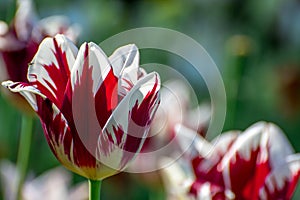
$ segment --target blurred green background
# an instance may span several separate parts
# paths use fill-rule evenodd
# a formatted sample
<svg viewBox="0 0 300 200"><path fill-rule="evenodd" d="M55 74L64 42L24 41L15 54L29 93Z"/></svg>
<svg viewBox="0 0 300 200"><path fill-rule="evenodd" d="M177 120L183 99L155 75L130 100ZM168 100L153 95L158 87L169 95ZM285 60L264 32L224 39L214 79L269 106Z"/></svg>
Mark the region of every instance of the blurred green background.
<svg viewBox="0 0 300 200"><path fill-rule="evenodd" d="M82 27L79 44L85 41L92 41L98 43L115 34L133 28L151 26L170 28L181 32L193 38L203 46L218 66L224 81L227 95L228 107L224 131L232 129L244 129L257 121L261 120L274 122L283 129L296 151L300 152L300 9L300 1L294 0L254 0L250 1L234 0L115 0L108 1L102 0L50 0L35 0L35 4L38 15L42 18L52 15L65 15ZM113 177L104 181L103 188L103 199L124 199L124 193L129 196L125 199L164 199L163 187L150 182L140 181L137 175L122 174L121 178ZM21 113L11 105L1 95L0 100L0 159L9 159L15 163L16 159L21 118ZM42 132L40 125L36 119L29 169L37 175L59 164L50 151ZM141 63L154 62L176 67L189 64L177 60L174 55L150 50L141 50ZM184 67L187 71L183 72L191 82L199 98L200 102L209 100L209 94L202 79L189 78L188 67ZM11 0L0 0L0 20L8 20L14 15L15 2ZM74 175L74 183L85 180L78 176ZM160 75L164 78L164 74Z"/></svg>

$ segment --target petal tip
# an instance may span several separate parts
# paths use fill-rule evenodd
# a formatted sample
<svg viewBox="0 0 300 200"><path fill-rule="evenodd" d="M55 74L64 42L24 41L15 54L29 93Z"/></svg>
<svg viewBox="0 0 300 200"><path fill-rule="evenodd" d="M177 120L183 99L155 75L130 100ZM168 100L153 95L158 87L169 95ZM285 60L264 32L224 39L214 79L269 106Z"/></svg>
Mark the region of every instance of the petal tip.
<svg viewBox="0 0 300 200"><path fill-rule="evenodd" d="M7 81L3 81L1 84L2 86L8 88L13 82L9 80Z"/></svg>

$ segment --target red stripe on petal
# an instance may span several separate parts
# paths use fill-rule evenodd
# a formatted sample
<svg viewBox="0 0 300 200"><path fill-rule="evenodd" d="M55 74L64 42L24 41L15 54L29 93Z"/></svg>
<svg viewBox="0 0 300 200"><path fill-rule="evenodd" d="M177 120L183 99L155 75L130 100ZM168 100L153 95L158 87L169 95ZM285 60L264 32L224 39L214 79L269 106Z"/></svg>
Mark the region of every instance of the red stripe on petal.
<svg viewBox="0 0 300 200"><path fill-rule="evenodd" d="M127 134L125 144L123 150L124 148L125 152L123 155L121 162L121 168L124 168L128 163L130 161L139 153L143 145L146 138L140 137L135 137L131 135ZM141 130L139 133L142 136L149 132L149 128L144 128L142 132ZM135 134L137 134L136 132Z"/></svg>
<svg viewBox="0 0 300 200"><path fill-rule="evenodd" d="M192 159L192 164L195 176L196 175L196 180L204 180L212 183L221 187L225 187L224 182L222 171L219 169L221 164L219 163L221 162L223 157L232 146L234 143L237 137L238 136L233 133L226 133L225 135L221 135L218 142L212 142L216 144L213 151L208 157L204 157L200 155L199 156Z"/></svg>
<svg viewBox="0 0 300 200"><path fill-rule="evenodd" d="M67 52L63 52L61 48L60 48L56 39L54 38L53 37L54 48L55 46L55 51L53 52L55 56L58 63L58 65L61 71L61 76L62 76L64 80L68 80L70 76L70 72L67 60L66 53Z"/></svg>
<svg viewBox="0 0 300 200"><path fill-rule="evenodd" d="M45 69L47 72L47 77L45 74L45 77L41 77L45 83L40 82L38 79L37 74L33 73L29 75L32 79L33 77L35 81L31 81L32 84L36 85L37 89L38 89L42 92L41 93L48 97L58 108L61 108L64 97L66 86L70 76L70 72L67 60L67 57L66 52L64 52L58 44L56 38L53 38L53 44L55 49L51 51L55 57L57 64L52 61L51 64L45 65L47 64L42 64ZM48 48L50 47L46 47L44 48ZM34 66L37 67L39 66ZM40 73L39 76L41 75Z"/></svg>
<svg viewBox="0 0 300 200"><path fill-rule="evenodd" d="M72 107L74 122L74 129L76 129L79 136L83 143L88 149L92 153L96 152L97 140L101 129L97 120L95 108L95 100L92 88L94 83L93 76L93 66L89 66L89 48L86 42L85 46L82 70L82 74L79 74L79 71L76 71L77 81L74 86L72 100Z"/></svg>
<svg viewBox="0 0 300 200"><path fill-rule="evenodd" d="M256 164L255 168L255 172L253 173L251 178L248 181L244 189L243 190L243 196L246 197L251 197L251 199L257 199L259 194L259 190L264 183L266 178L270 172L271 170L270 166L268 162L266 162L262 163Z"/></svg>
<svg viewBox="0 0 300 200"><path fill-rule="evenodd" d="M105 79L101 84L95 96L95 107L98 121L99 121L101 127L103 128L107 121L110 116L111 116L112 112L116 107L118 103L118 93L117 88L118 84L118 80L115 76L112 69L111 68Z"/></svg>
<svg viewBox="0 0 300 200"><path fill-rule="evenodd" d="M281 166L277 166L277 168L272 170L272 171L265 180L265 182L259 191L260 199L266 199L270 200L275 199L291 199L298 183L300 175L300 162L299 155L290 155L286 160L287 162Z"/></svg>
<svg viewBox="0 0 300 200"><path fill-rule="evenodd" d="M73 116L72 105L72 90L70 80L69 80L66 86L66 88L63 101L62 104L61 109L60 109L63 114L69 123L69 125L74 124Z"/></svg>
<svg viewBox="0 0 300 200"><path fill-rule="evenodd" d="M52 151L59 161L68 168L76 173L82 169L73 170L77 168L88 167L96 170L96 160L94 156L86 149L78 135L76 131L70 127L60 111L58 114L53 111L53 106L52 102L48 99L43 100L40 96L38 99L37 97L38 107L38 112L44 131L47 141ZM82 174L82 172L79 173Z"/></svg>
<svg viewBox="0 0 300 200"><path fill-rule="evenodd" d="M123 85L123 87L128 93L134 85L131 81L125 78L122 78L123 81L127 83L127 86ZM126 96L126 93L125 94Z"/></svg>
<svg viewBox="0 0 300 200"><path fill-rule="evenodd" d="M198 157L197 157L192 160L192 164L194 171L194 172L196 175L196 179L202 181L204 180L220 186L223 187L224 187L224 183L222 173L218 168L219 161L221 160L221 157L214 156L209 160L206 159L200 156ZM212 165L211 164L212 162L216 164ZM211 159L213 159L218 159L215 161Z"/></svg>
<svg viewBox="0 0 300 200"><path fill-rule="evenodd" d="M156 76L155 83L151 91L150 90L139 105L137 100L129 114L128 132L127 132L125 144L123 148L126 152L122 158L121 165L124 166L140 151L144 143L150 128L150 124L157 109L159 103L158 100L158 93L157 89L158 85L158 80Z"/></svg>
<svg viewBox="0 0 300 200"><path fill-rule="evenodd" d="M99 143L98 147L99 159L113 168L118 169L123 169L140 151L147 135L149 128L151 122L154 114L157 109L159 101L158 84L158 74L151 74L146 78L137 83L125 98L120 103L116 109L115 109L105 125L103 132L100 136L98 142ZM111 154L116 155L116 159L110 158ZM152 81L156 79L156 83ZM143 90L146 94L142 94Z"/></svg>
<svg viewBox="0 0 300 200"><path fill-rule="evenodd" d="M256 149L251 151L250 155L251 155L249 159L246 159L237 152L234 158L230 161L229 166L229 173L230 177L231 189L238 197L246 197L250 196L256 199L258 195L258 188L260 188L271 169L268 162L262 163L258 163L259 158L260 154L260 146Z"/></svg>
<svg viewBox="0 0 300 200"><path fill-rule="evenodd" d="M282 188L278 188L276 187L272 189L268 187L265 187L264 190L264 196L262 196L261 194L260 199L265 200L269 200L280 199L287 200L292 198L294 190L295 190L296 185L293 186L295 187L291 187L291 183L287 180L282 180L283 187ZM276 182L275 178L274 180L273 178L272 182ZM298 180L296 183L297 184Z"/></svg>
<svg viewBox="0 0 300 200"><path fill-rule="evenodd" d="M146 134L148 133L150 124L153 118L154 114L155 113L159 103L158 100L158 90L157 92L158 83L157 76L155 81L155 83L151 91L149 91L139 105L138 100L136 100L136 102L129 114L128 131L126 141L124 148L126 151L133 152L137 152L138 150L144 142L146 138Z"/></svg>
<svg viewBox="0 0 300 200"><path fill-rule="evenodd" d="M158 98L158 94L157 89L158 85L158 81L157 76L155 82L155 83L151 91L150 90L139 105L138 101L137 100L130 113L130 114L132 121L139 126L145 126L150 124L152 120L153 112L155 104L156 105Z"/></svg>

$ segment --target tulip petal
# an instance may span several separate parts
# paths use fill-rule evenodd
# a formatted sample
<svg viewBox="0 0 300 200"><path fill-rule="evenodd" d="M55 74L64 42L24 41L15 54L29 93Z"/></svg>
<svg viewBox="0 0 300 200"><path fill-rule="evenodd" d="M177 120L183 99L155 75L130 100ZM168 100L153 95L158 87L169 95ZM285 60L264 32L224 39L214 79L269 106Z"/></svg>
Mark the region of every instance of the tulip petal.
<svg viewBox="0 0 300 200"><path fill-rule="evenodd" d="M264 133L265 123L259 123L261 124L256 124L247 129L243 134L239 136L228 152L224 157L220 164L220 168L223 172L224 182L226 187L232 190L238 196L243 196L247 195L250 197L255 199L256 193L255 187L259 187L259 183L261 185L265 177L270 171L270 167L268 162L265 157L263 161L257 162L260 155L260 151L265 151L265 146L261 147L260 145L261 141L266 141L266 135L262 133ZM250 187L253 194L248 194ZM243 178L241 179L241 175Z"/></svg>
<svg viewBox="0 0 300 200"><path fill-rule="evenodd" d="M83 176L91 178L99 178L97 170L100 170L100 167L94 156L90 153L82 142L81 138L77 134L76 130L72 129L63 115L57 108L54 104L49 101L50 100L45 99L44 101L40 101L38 106L41 111L37 113L39 114L47 141L52 151L56 157L65 167L74 172Z"/></svg>
<svg viewBox="0 0 300 200"><path fill-rule="evenodd" d="M287 139L281 130L275 125L270 123L258 122L241 134L225 133L211 142L216 144L214 150L208 157L199 156L192 160L194 171L197 178L191 189L191 193L198 197L203 191L203 183L208 183L227 190L234 194L235 199L290 199L294 191L300 175L300 155L293 155L293 150ZM209 191L207 194L212 194Z"/></svg>
<svg viewBox="0 0 300 200"><path fill-rule="evenodd" d="M71 167L73 165L70 161L72 156L68 159L59 158L59 155L65 155L65 153L60 151L62 147L63 142L61 141L66 135L70 136L70 131L66 121L55 105L45 96L38 90L34 87L26 83L15 83L10 81L2 82L2 85L8 88L13 92L18 92L24 97L37 113L40 117L45 131L45 135L50 146L53 152L63 164ZM51 128L50 123L56 124L57 125ZM53 128L57 129L55 131L51 130Z"/></svg>
<svg viewBox="0 0 300 200"><path fill-rule="evenodd" d="M45 101L40 101L40 104L38 106L41 111L37 114L39 114L47 141L52 151L56 157L65 167L74 172L82 176L86 177L90 179L97 180L102 179L115 173L115 171L110 169L103 165L96 159L95 154L91 153L86 145L78 134L68 123L66 119L63 115L57 108L55 104L51 104L49 100L46 99Z"/></svg>
<svg viewBox="0 0 300 200"><path fill-rule="evenodd" d="M129 67L136 69L139 67L139 52L137 47L133 44L129 44L121 47L115 50L111 56L110 55L109 60L112 65L115 76L119 77L124 69L124 68Z"/></svg>
<svg viewBox="0 0 300 200"><path fill-rule="evenodd" d="M270 199L268 200L277 199L291 199L298 182L300 174L300 154L295 154L287 157L287 162L284 164L275 168L268 176L263 186L264 187L261 187L259 191L259 195L260 199Z"/></svg>
<svg viewBox="0 0 300 200"><path fill-rule="evenodd" d="M237 196L247 196L256 199L258 194L258 190L264 182L265 178L270 172L273 166L272 159L276 163L284 162L285 156L291 154L290 147L288 143L275 126L271 124L261 122L256 124L255 124L249 128L242 134L238 137L232 146L223 158L219 166L221 171L223 171L224 182L226 187L234 191ZM239 178L243 175L243 179ZM277 142L273 141L277 140Z"/></svg>
<svg viewBox="0 0 300 200"><path fill-rule="evenodd" d="M209 150L205 154L201 154L193 159L192 162L193 168L199 182L200 181L208 181L212 183L213 184L219 185L223 187L224 185L223 175L219 168L219 165L222 160L223 157L227 151L225 149L229 149L234 142L237 137L239 133L238 131L232 131L230 132L224 133L214 139L210 145L211 146Z"/></svg>
<svg viewBox="0 0 300 200"><path fill-rule="evenodd" d="M217 151L222 157L226 153L233 143L241 133L241 131L230 131L223 133L212 140L211 143L215 147L214 151Z"/></svg>
<svg viewBox="0 0 300 200"><path fill-rule="evenodd" d="M285 158L289 155L293 154L295 152L294 151L287 138L280 128L272 123L267 123L265 132L266 131L269 137L268 138L269 161L272 169L273 168L274 168L281 165L285 162Z"/></svg>
<svg viewBox="0 0 300 200"><path fill-rule="evenodd" d="M27 101L33 109L37 112L38 112L38 107L36 95L37 97L37 95L43 98L47 98L42 94L41 94L39 90L27 83L16 82L8 81L4 81L6 82L2 82L2 86L6 87L11 91L16 93L20 93Z"/></svg>
<svg viewBox="0 0 300 200"><path fill-rule="evenodd" d="M71 85L73 94L72 99L72 107L75 126L81 138L92 153L94 153L96 148L98 136L117 104L117 79L114 75L110 64L107 57L101 49L95 43L84 43L80 49L75 63L71 73Z"/></svg>
<svg viewBox="0 0 300 200"><path fill-rule="evenodd" d="M140 150L145 140L154 114L157 109L159 102L159 95L158 91L160 87L160 81L157 73L150 73L140 80L134 86L117 107L112 114L104 128L103 131L98 140L98 158L103 163L115 169L121 170L126 166L128 162L134 158Z"/></svg>
<svg viewBox="0 0 300 200"><path fill-rule="evenodd" d="M136 83L138 79L145 75L146 73L144 70L139 68L139 60L140 58L138 49L134 44L131 44L121 47L114 51L114 52L109 58L113 68L115 76L119 77L119 87L118 91L119 95L123 98Z"/></svg>
<svg viewBox="0 0 300 200"><path fill-rule="evenodd" d="M84 43L80 48L78 55L71 73L72 105L72 112L74 124L74 128L78 134L80 139L89 152L91 154L96 156L98 138L104 126L117 104L117 79L114 75L107 57L101 49L95 43Z"/></svg>
<svg viewBox="0 0 300 200"><path fill-rule="evenodd" d="M69 125L66 119L54 103L42 94L34 87L26 83L15 83L10 81L2 82L2 85L8 88L13 92L18 92L25 97L28 102L33 108L39 116L43 127L45 136L50 147L52 151L57 158L65 167L74 172L86 177L97 179L101 177L107 176L104 171L102 166L100 164L95 158L86 148L82 142L76 131L71 127Z"/></svg>
<svg viewBox="0 0 300 200"><path fill-rule="evenodd" d="M61 108L64 99L66 87L70 76L70 70L74 63L76 54L77 54L77 49L72 42L62 35L57 35L53 38L48 38L44 39L39 48L32 62L29 67L28 72L28 78L29 82L37 88L42 94L46 96L59 108Z"/></svg>

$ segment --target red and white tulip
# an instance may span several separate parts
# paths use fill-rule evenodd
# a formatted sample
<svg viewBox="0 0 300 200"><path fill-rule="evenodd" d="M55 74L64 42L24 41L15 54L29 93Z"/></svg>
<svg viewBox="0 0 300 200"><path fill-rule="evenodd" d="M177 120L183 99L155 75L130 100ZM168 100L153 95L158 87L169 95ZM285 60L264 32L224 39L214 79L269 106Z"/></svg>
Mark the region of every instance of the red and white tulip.
<svg viewBox="0 0 300 200"><path fill-rule="evenodd" d="M8 80L23 82L28 82L27 77L27 72L28 66L38 49L39 45L44 38L50 36L54 36L59 33L64 34L73 41L76 41L79 31L78 25L71 25L69 19L63 16L53 16L45 18L41 20L37 20L38 17L35 14L31 0L17 0L17 10L13 20L9 25L2 21L0 21L0 81ZM12 103L15 103L16 106L25 111L30 111L32 110L27 108L27 103L23 101L18 95L11 95L11 93L6 93L8 97L13 100Z"/></svg>
<svg viewBox="0 0 300 200"><path fill-rule="evenodd" d="M276 125L269 123L261 122L253 125L242 133L236 132L225 133L221 135L214 140L210 144L202 138L196 138L201 141L196 149L198 149L198 155L192 159L192 164L196 179L191 187L190 193L197 199L247 199L251 200L262 199L291 199L299 178L300 172L300 155L294 153L292 148L284 134ZM183 135L186 128L178 129Z"/></svg>
<svg viewBox="0 0 300 200"><path fill-rule="evenodd" d="M43 40L37 53L31 63L28 70L28 83L7 81L2 84L12 91L22 94L35 111L39 115L48 144L59 161L66 167L72 171L93 180L99 180L123 170L127 165L140 151L147 135L154 115L159 103L159 97L160 79L157 73L153 72L149 74L139 68L139 53L136 45L129 45L119 48L108 58L99 46L91 42L82 44L79 51L73 43L63 35L57 35L53 38L47 38Z"/></svg>

